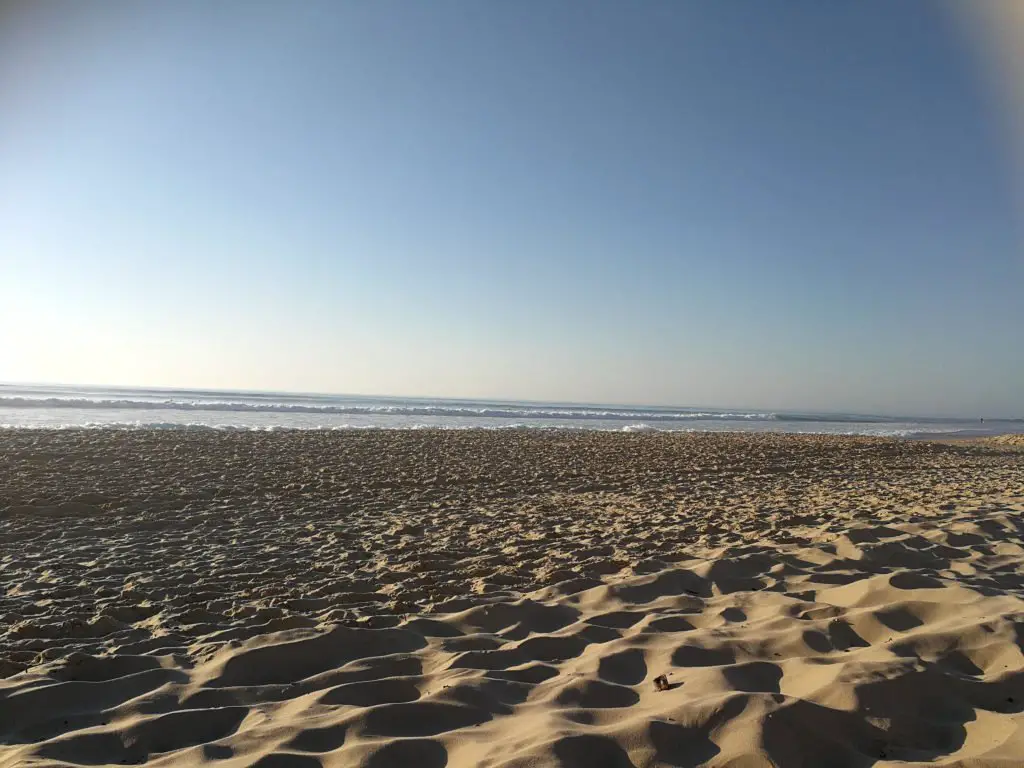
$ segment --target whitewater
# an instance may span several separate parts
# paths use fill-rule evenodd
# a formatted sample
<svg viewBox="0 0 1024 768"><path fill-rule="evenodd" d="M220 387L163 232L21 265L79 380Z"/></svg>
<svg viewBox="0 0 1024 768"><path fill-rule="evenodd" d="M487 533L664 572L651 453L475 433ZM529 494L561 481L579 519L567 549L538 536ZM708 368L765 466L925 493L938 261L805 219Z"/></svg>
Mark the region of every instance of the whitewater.
<svg viewBox="0 0 1024 768"><path fill-rule="evenodd" d="M1024 431L1022 419L925 418L843 413L765 411L756 409L663 407L384 397L205 390L76 387L0 384L0 428L242 429L255 430L292 429L468 429L557 429L699 431L753 431L919 437L949 435L972 436Z"/></svg>

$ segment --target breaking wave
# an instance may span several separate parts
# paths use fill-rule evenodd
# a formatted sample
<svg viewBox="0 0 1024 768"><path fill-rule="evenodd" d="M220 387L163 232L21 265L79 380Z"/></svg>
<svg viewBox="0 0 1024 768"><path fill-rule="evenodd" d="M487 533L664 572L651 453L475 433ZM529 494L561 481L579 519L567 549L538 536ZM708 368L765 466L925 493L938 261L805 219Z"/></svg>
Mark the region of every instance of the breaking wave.
<svg viewBox="0 0 1024 768"><path fill-rule="evenodd" d="M892 418L856 415L825 415L746 411L686 410L606 408L555 406L423 403L372 404L235 400L137 399L66 397L13 397L0 397L0 408L32 409L145 410L341 415L382 416L575 420L617 420L635 422L718 421L725 420L801 422L886 423L900 421Z"/></svg>

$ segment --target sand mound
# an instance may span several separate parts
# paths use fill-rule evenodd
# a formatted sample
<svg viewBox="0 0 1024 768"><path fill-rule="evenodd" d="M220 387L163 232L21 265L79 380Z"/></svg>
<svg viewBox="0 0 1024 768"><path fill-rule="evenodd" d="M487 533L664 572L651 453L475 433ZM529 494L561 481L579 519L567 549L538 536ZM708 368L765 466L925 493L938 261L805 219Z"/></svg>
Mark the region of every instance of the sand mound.
<svg viewBox="0 0 1024 768"><path fill-rule="evenodd" d="M878 442L682 441L675 456L657 441L607 442L559 443L557 460L520 496L477 503L488 494L460 487L448 496L451 511L407 520L410 494L396 513L361 516L348 507L349 537L334 535L339 514L323 493L296 489L294 521L269 511L227 513L218 494L135 516L118 489L97 500L103 513L86 519L18 514L4 519L5 611L11 619L3 642L12 674L0 684L0 765L420 766L774 766L1020 765L1024 749L1024 482L1019 452ZM584 472L624 446L651 449L626 472L635 489L617 487L624 472ZM52 614L52 600L78 606L80 625ZM394 607L419 590L424 607L404 614ZM310 564L296 566L304 538L316 544ZM779 495L799 487L806 500L785 504ZM613 486L605 492L565 490L599 482ZM167 519L179 523L168 529L134 526ZM721 512L704 514L700 503L718 499ZM596 564L622 561L615 571L597 575ZM69 588L84 581L95 594L90 598ZM248 528L229 528L222 517L248 521ZM481 473L487 458L461 459ZM436 589L443 583L468 584L461 591ZM207 447L207 467L224 458ZM4 489L25 504L26 489ZM803 451L803 467L785 462ZM421 493L414 472L404 482Z"/></svg>
<svg viewBox="0 0 1024 768"><path fill-rule="evenodd" d="M963 517L941 529L915 524L891 525L882 535L865 525L816 548L781 548L682 562L665 572L583 590L548 603L527 599L408 621L394 629L333 628L285 631L226 645L195 666L172 656L74 656L11 678L0 689L0 721L8 766L32 757L83 765L131 762L244 765L382 765L567 766L726 765L745 757L750 765L817 766L932 762L943 765L1014 765L1024 751L1024 600L1024 549L1018 508ZM880 548L914 557L915 568L883 565L875 556ZM722 583L740 577L760 582L755 591L722 589ZM667 674L670 690L655 691L653 677ZM985 543L995 527L1003 532L998 547ZM949 571L953 564L972 572L968 578Z"/></svg>
<svg viewBox="0 0 1024 768"><path fill-rule="evenodd" d="M1010 434L1006 435L1002 435L991 438L991 442L1002 445L1017 446L1024 446L1024 434Z"/></svg>

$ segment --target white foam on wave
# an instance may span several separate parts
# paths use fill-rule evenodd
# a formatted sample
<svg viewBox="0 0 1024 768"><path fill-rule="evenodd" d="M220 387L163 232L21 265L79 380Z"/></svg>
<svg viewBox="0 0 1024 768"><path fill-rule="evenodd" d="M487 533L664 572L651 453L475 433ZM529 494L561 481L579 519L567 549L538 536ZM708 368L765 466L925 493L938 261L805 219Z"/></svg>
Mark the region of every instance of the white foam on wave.
<svg viewBox="0 0 1024 768"><path fill-rule="evenodd" d="M725 433L782 432L792 434L816 434L902 438L915 437L926 437L931 434L955 434L964 430L948 430L920 428L882 429L867 426L860 429L834 429L809 427L800 429L770 429L730 428L724 425L711 429L689 427L675 427L638 423L621 426L604 426L572 424L539 424L517 423L482 425L473 424L407 423L395 425L339 423L302 425L292 424L266 424L125 421L92 421L73 423L38 423L32 424L0 423L0 430L26 429L30 430L193 431L241 432L318 431L374 431L393 430L408 431L427 430L460 431L476 430L485 431L594 431L632 433L670 433L715 432Z"/></svg>
<svg viewBox="0 0 1024 768"><path fill-rule="evenodd" d="M49 423L20 424L16 423L0 423L0 430L114 430L134 431L154 430L183 431L198 430L252 432L298 431L396 431L437 430L466 431L473 430L496 431L518 430L545 431L577 430L586 431L591 428L580 426L536 425L524 424L479 425L426 423L410 423L398 425L364 424L321 424L309 425L277 424L258 424L179 422L109 421L105 422ZM614 431L609 429L597 431Z"/></svg>
<svg viewBox="0 0 1024 768"><path fill-rule="evenodd" d="M714 409L458 400L410 399L331 395L295 395L279 393L221 392L193 390L105 390L86 388L18 387L0 384L0 428L195 429L269 431L286 429L321 430L404 429L469 429L590 430L636 432L671 431L765 431L816 434L848 434L907 437L960 433L987 434L1024 429L1024 421L979 429L977 424L961 419L920 419L844 414L779 413L749 409Z"/></svg>
<svg viewBox="0 0 1024 768"><path fill-rule="evenodd" d="M45 397L1 396L0 408L48 410L61 409L102 410L152 410L303 414L342 415L462 417L479 418L584 419L663 421L720 420L774 420L780 418L779 414L764 412L611 408L573 406L521 405L478 405L429 403L379 404L334 403L196 399L133 399L101 397Z"/></svg>

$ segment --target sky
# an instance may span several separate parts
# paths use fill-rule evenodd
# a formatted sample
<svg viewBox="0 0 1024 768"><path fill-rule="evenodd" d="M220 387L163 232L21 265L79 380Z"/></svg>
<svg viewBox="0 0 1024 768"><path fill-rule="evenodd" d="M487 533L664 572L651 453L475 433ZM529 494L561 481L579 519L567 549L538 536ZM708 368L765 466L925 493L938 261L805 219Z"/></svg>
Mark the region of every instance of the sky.
<svg viewBox="0 0 1024 768"><path fill-rule="evenodd" d="M0 3L0 381L214 388L1024 417L1023 123L1014 121L1012 59L978 23L934 1L831 3L810 0L710 2L342 2L143 2L80 4Z"/></svg>

